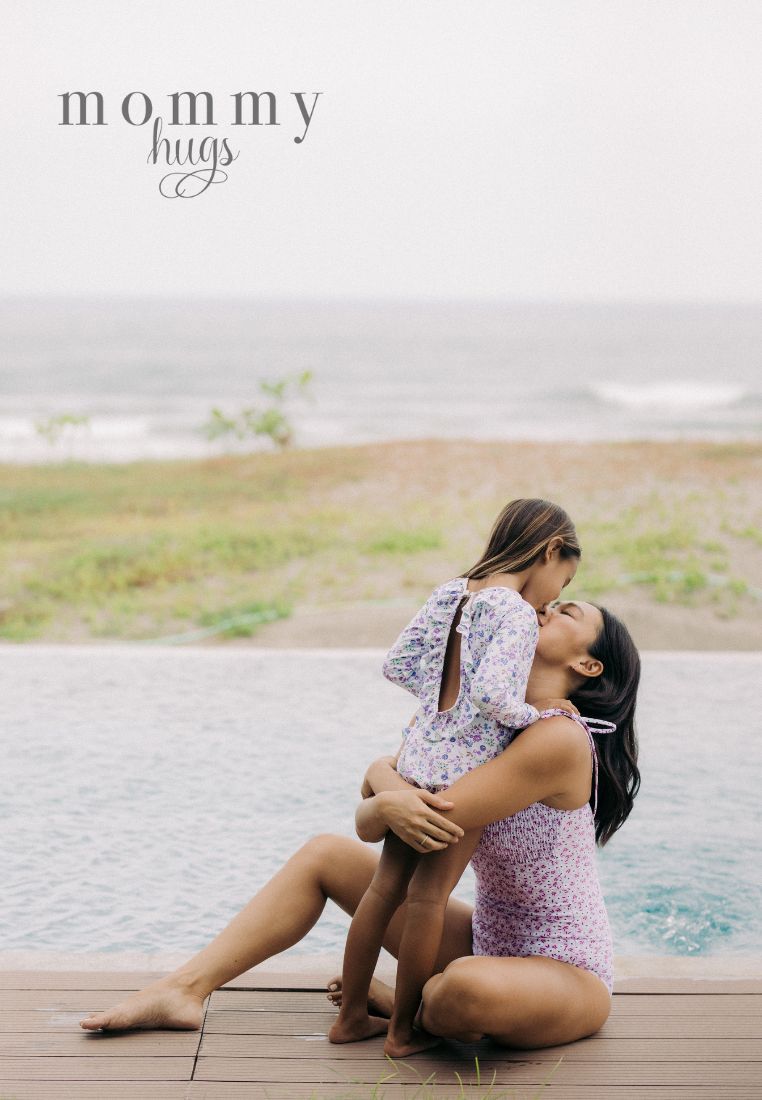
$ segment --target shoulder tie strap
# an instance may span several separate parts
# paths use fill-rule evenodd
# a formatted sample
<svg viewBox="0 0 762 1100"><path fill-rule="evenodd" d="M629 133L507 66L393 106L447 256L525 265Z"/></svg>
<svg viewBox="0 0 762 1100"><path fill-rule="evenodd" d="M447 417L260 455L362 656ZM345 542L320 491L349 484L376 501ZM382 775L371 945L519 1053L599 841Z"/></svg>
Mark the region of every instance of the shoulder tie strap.
<svg viewBox="0 0 762 1100"><path fill-rule="evenodd" d="M557 708L540 711L540 718L558 715L570 718L582 726L587 734L592 754L594 775L594 799L592 812L594 818L597 808L598 770L598 760L597 753L591 730L599 734L605 734L615 732L617 728L616 724L601 719L585 717Z"/></svg>

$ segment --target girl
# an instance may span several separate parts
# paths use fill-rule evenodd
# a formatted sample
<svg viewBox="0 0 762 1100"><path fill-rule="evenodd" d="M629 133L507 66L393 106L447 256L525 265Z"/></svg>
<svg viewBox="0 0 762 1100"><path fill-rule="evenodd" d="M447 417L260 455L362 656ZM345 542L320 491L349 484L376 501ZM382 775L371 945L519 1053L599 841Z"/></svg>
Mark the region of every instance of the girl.
<svg viewBox="0 0 762 1100"><path fill-rule="evenodd" d="M421 703L398 754L397 769L402 778L434 793L450 786L456 779L503 752L512 730L524 728L539 719L540 709L523 701L539 633L537 615L573 579L581 553L574 526L563 509L544 500L521 499L510 502L497 518L483 555L467 573L438 587L398 639L384 661L384 676L417 695ZM477 846L482 830L473 829L456 844L420 860L430 836L424 835L418 852L390 832L386 838L377 872L357 909L347 939L343 966L341 1011L328 1036L335 1044L359 1040L388 1030L385 1051L392 1057L407 1056L438 1041L412 1027L425 982L431 977L440 947L446 902ZM391 1021L368 1015L368 993L387 925L406 897L408 910L401 941L394 1007ZM547 699L541 707L575 709L565 700Z"/></svg>

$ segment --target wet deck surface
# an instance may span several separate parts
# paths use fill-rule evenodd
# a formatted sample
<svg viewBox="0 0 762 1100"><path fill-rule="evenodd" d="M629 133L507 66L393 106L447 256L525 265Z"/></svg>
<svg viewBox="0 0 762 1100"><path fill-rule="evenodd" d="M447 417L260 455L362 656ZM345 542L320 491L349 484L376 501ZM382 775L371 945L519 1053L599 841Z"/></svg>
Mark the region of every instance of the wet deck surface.
<svg viewBox="0 0 762 1100"><path fill-rule="evenodd" d="M157 973L20 971L0 973L0 1100L71 1098L78 1100L371 1100L444 1100L457 1097L526 1100L540 1095L557 1100L599 1100L678 1100L762 1097L762 979L623 978L615 982L612 1014L597 1035L563 1046L535 1050L505 1049L486 1042L472 1046L449 1044L393 1068L383 1057L381 1039L340 1047L330 1046L325 1036L335 1014L325 999L322 976L251 971L210 996L201 1032L143 1032L105 1035L84 1033L77 1025L82 1015L110 1004L157 977ZM420 1080L436 1075L429 1091L420 1088ZM482 1085L476 1086L475 1060L478 1056ZM465 1082L462 1093L455 1073ZM374 1095L373 1085L384 1082Z"/></svg>

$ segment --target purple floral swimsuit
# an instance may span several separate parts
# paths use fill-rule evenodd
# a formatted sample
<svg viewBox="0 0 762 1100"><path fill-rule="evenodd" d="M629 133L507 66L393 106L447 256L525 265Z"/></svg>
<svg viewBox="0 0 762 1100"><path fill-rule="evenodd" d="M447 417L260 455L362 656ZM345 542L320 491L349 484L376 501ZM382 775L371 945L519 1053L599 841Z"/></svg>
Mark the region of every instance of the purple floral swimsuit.
<svg viewBox="0 0 762 1100"><path fill-rule="evenodd" d="M472 923L474 956L546 956L592 971L613 994L613 944L611 930L597 872L594 815L597 804L597 754L589 726L601 726L596 732L611 732L610 724L574 717L585 729L591 746L594 777L593 807L588 803L575 810L556 809L538 801L511 816L487 825L471 861L476 875L476 897ZM565 712L549 710L542 717Z"/></svg>
<svg viewBox="0 0 762 1100"><path fill-rule="evenodd" d="M538 720L539 711L523 700L539 634L536 611L513 588L487 587L471 593L467 591L468 578L458 577L438 587L403 632L386 657L383 668L385 677L417 696L421 704L414 721L405 731L405 742L396 767L400 776L434 792L450 786L456 779L503 752L513 731ZM454 616L463 597L467 596L456 631L461 635L460 690L454 706L443 712L438 709L446 648Z"/></svg>

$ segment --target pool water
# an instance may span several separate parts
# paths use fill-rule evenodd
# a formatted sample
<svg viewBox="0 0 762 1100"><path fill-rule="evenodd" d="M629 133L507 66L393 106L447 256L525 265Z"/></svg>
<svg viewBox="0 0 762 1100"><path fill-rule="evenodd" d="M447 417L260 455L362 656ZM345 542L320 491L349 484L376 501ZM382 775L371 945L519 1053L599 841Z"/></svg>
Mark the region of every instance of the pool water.
<svg viewBox="0 0 762 1100"><path fill-rule="evenodd" d="M416 701L380 677L381 650L279 651L219 647L179 649L144 645L3 646L3 750L0 865L3 887L0 941L4 950L187 952L202 946L309 835L329 831L353 835L353 814L365 765L375 756L395 750ZM762 812L762 724L756 687L762 680L762 653L645 653L639 716L641 787L630 818L597 857L617 954L698 955L759 954L762 947ZM342 947L348 919L332 906L298 950L334 951ZM456 892L470 898L473 879L468 871Z"/></svg>

